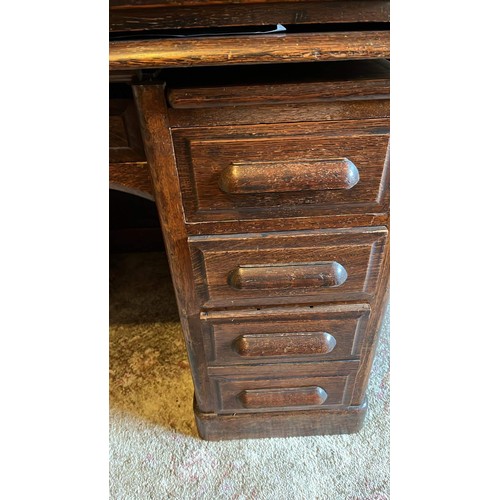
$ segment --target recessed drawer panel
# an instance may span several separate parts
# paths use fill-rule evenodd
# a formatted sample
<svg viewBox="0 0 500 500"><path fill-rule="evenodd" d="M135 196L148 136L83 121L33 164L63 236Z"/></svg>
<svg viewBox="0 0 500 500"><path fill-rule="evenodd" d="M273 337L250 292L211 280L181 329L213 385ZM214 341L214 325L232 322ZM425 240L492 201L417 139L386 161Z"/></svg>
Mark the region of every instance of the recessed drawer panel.
<svg viewBox="0 0 500 500"><path fill-rule="evenodd" d="M229 368L218 368L218 373L211 376L211 380L218 398L219 413L273 411L292 410L349 405L355 377L359 365L358 361L341 361L337 362L268 365L249 368L242 374L234 375L228 372ZM210 371L215 374L215 368Z"/></svg>
<svg viewBox="0 0 500 500"><path fill-rule="evenodd" d="M134 102L132 99L110 99L109 104L109 157L110 163L139 162L143 162L146 160L142 142L141 134Z"/></svg>
<svg viewBox="0 0 500 500"><path fill-rule="evenodd" d="M386 186L386 169L389 134L389 123L387 119L291 123L285 124L203 128L174 130L173 135L187 221L224 220L269 217L311 215L335 215L384 210L384 193Z"/></svg>
<svg viewBox="0 0 500 500"><path fill-rule="evenodd" d="M201 304L207 307L225 307L229 306L322 302L337 300L366 300L374 295L388 230L382 226L375 228L265 233L224 236L195 236L189 238L198 294Z"/></svg>
<svg viewBox="0 0 500 500"><path fill-rule="evenodd" d="M359 353L370 311L368 303L355 305L327 305L299 307L288 307L207 312L201 314L205 349L209 366L236 364L255 364L285 362L355 359L359 357Z"/></svg>

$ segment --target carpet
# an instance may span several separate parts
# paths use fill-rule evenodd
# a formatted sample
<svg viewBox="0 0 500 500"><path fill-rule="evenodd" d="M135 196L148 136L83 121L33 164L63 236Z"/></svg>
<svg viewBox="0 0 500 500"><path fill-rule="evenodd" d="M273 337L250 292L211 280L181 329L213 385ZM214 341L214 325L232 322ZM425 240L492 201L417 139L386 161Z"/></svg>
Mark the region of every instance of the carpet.
<svg viewBox="0 0 500 500"><path fill-rule="evenodd" d="M290 500L300 499L384 500L389 498L389 307L386 313L380 333L380 340L368 389L369 408L363 429L358 434L349 435L206 442L198 438L192 410L193 388L165 254L149 253L110 255L110 459L110 496L111 500L178 499Z"/></svg>

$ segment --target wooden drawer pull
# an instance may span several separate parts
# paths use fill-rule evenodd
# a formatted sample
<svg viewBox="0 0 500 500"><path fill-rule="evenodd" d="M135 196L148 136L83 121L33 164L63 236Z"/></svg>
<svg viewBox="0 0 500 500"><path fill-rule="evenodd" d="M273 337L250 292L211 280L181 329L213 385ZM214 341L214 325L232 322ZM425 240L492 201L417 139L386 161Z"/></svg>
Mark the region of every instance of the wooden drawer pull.
<svg viewBox="0 0 500 500"><path fill-rule="evenodd" d="M323 388L316 386L307 387L287 388L283 389L279 388L275 389L262 389L244 390L238 396L243 406L250 409L257 408L283 407L296 406L317 406L323 404L327 398L327 394Z"/></svg>
<svg viewBox="0 0 500 500"><path fill-rule="evenodd" d="M228 284L235 289L242 290L271 289L310 288L316 288L337 287L343 284L347 278L347 273L344 267L340 264L336 262L331 262L327 263L316 263L269 266L247 266L239 267L230 272L228 278Z"/></svg>
<svg viewBox="0 0 500 500"><path fill-rule="evenodd" d="M326 332L308 332L306 333L281 333L259 334L244 334L235 339L233 345L234 350L242 357L292 356L307 355L321 355L326 354L332 351L336 344L335 338L330 334Z"/></svg>
<svg viewBox="0 0 500 500"><path fill-rule="evenodd" d="M229 194L254 194L270 192L317 191L342 189L349 190L359 182L359 172L355 165L347 158L340 158L331 160L315 161L266 162L234 163L222 171L219 180L219 186L221 190Z"/></svg>

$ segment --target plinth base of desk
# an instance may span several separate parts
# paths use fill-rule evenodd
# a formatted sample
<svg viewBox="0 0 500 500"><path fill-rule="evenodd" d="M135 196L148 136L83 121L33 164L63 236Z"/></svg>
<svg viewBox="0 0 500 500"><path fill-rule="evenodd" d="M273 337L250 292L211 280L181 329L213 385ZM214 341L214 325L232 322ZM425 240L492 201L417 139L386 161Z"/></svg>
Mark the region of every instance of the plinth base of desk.
<svg viewBox="0 0 500 500"><path fill-rule="evenodd" d="M367 409L367 401L365 400L362 405L345 407L337 409L251 413L244 413L224 415L200 412L195 403L194 408L196 421L199 434L204 439L212 441L222 440L282 437L341 434L348 434L358 432L363 424Z"/></svg>

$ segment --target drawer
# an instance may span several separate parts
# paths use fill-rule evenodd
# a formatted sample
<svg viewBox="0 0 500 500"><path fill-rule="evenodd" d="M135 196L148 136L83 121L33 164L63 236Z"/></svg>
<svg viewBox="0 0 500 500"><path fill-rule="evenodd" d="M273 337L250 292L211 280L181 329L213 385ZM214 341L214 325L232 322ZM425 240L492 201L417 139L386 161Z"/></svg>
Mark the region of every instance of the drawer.
<svg viewBox="0 0 500 500"><path fill-rule="evenodd" d="M389 98L390 65L387 60L356 60L291 64L267 64L265 68L249 65L241 66L229 65L215 68L211 67L173 68L168 70L166 98L170 109L196 109L198 121L203 123L208 108L252 106L261 108L271 104L293 104L326 102L330 103L342 100L365 100L369 98ZM248 114L244 111L238 108L238 113ZM181 116L176 111L173 116Z"/></svg>
<svg viewBox="0 0 500 500"><path fill-rule="evenodd" d="M370 311L368 303L354 305L325 305L305 307L288 307L207 312L201 314L204 343L208 366L242 364L246 365L268 363L306 361L343 360L359 358L361 345Z"/></svg>
<svg viewBox="0 0 500 500"><path fill-rule="evenodd" d="M334 362L269 365L248 368L244 374L224 374L230 370L228 367L218 370L218 374L211 376L211 380L218 402L218 413L277 411L332 407L343 405L349 405L359 362L355 361L340 361Z"/></svg>
<svg viewBox="0 0 500 500"><path fill-rule="evenodd" d="M109 163L145 162L146 160L142 142L139 124L133 99L117 98L109 100Z"/></svg>
<svg viewBox="0 0 500 500"><path fill-rule="evenodd" d="M201 304L206 307L217 307L295 303L328 302L342 300L367 300L373 296L381 266L388 230L382 226L373 228L316 230L299 232L295 231L238 235L204 236L193 236L188 238L193 264L197 292Z"/></svg>
<svg viewBox="0 0 500 500"><path fill-rule="evenodd" d="M270 217L355 214L386 210L385 193L387 186L387 165L389 134L389 119L372 119L323 122L310 122L264 125L179 129L173 130L173 135L186 221L235 220Z"/></svg>

